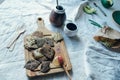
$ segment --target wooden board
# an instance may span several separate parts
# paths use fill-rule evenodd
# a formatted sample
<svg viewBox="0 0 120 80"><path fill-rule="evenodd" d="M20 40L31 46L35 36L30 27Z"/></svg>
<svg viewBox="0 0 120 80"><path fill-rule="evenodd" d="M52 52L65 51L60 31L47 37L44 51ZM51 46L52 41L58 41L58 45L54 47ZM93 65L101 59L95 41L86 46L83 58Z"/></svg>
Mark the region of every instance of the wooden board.
<svg viewBox="0 0 120 80"><path fill-rule="evenodd" d="M71 66L70 60L68 55L67 50L65 46L64 40L56 44L55 45L54 49L55 51L55 56L60 55L62 56L65 62L64 62L66 66L67 71L68 70L71 70L72 68L72 64ZM34 72L26 69L26 72L29 77L40 76L46 75L54 73L63 72L64 70L64 69L60 67L61 68L50 69L50 71L46 73L43 73L39 71L36 71ZM37 20L38 25L38 29L36 29L40 31L44 33L42 34L54 34L54 32L52 32L45 28L44 22L42 18L38 18L38 22ZM33 59L33 55L32 57L31 52L26 49L25 50L25 60L26 62L32 59ZM59 47L60 51L61 52L56 51Z"/></svg>

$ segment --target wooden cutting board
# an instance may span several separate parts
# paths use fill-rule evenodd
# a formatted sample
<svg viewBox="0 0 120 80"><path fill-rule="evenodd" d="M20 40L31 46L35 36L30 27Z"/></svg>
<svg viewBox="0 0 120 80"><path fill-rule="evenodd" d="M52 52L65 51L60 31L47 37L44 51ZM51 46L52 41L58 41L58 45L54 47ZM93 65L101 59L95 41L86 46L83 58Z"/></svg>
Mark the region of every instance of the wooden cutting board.
<svg viewBox="0 0 120 80"><path fill-rule="evenodd" d="M60 42L55 44L54 51L55 49L55 56L60 55L63 57L65 65L66 65L66 69L69 70L73 69L72 68L72 66L68 55L67 50L65 46L64 40ZM53 73L64 72L64 69L60 67L61 68L50 69L50 71L46 73L43 73L39 71L36 71L34 72L26 69L26 74L30 77L41 76L51 74ZM54 34L54 32L52 32L47 29L46 28L44 24L44 22L42 18L38 18L37 22L38 24L38 29L36 30L43 32L43 34ZM32 55L31 56L31 52L26 49L25 50L25 60L26 62L32 59L34 59ZM60 52L57 51L57 49L60 49Z"/></svg>

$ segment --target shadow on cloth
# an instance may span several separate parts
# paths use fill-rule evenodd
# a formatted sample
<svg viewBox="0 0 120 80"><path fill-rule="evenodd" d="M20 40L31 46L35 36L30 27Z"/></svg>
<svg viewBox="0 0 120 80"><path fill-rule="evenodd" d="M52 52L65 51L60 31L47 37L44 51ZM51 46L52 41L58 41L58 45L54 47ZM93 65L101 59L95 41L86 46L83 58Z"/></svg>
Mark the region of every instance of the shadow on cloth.
<svg viewBox="0 0 120 80"><path fill-rule="evenodd" d="M6 0L0 0L0 4L1 4Z"/></svg>

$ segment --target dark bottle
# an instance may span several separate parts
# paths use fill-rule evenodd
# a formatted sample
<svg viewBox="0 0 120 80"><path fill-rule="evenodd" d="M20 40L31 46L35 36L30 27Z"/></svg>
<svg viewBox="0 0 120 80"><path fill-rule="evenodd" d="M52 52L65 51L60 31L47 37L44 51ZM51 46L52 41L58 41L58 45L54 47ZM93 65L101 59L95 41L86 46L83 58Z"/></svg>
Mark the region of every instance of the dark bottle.
<svg viewBox="0 0 120 80"><path fill-rule="evenodd" d="M52 25L56 26L57 27L61 27L64 23L66 19L65 9L61 6L55 6L57 7L53 10L52 11L50 14L50 18L49 18Z"/></svg>

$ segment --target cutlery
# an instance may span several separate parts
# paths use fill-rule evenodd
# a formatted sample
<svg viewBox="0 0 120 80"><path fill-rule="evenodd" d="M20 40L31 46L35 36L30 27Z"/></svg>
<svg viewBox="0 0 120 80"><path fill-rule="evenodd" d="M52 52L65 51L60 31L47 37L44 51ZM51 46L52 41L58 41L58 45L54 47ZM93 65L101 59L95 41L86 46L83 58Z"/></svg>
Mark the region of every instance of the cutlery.
<svg viewBox="0 0 120 80"><path fill-rule="evenodd" d="M104 16L107 16L105 12L94 2L93 5L94 3L95 7L99 7L97 8L102 12Z"/></svg>
<svg viewBox="0 0 120 80"><path fill-rule="evenodd" d="M7 46L8 50L20 36L22 34L26 31L24 27L24 25L20 26L22 27L18 27L16 31L17 31L17 33L14 37L9 43Z"/></svg>

